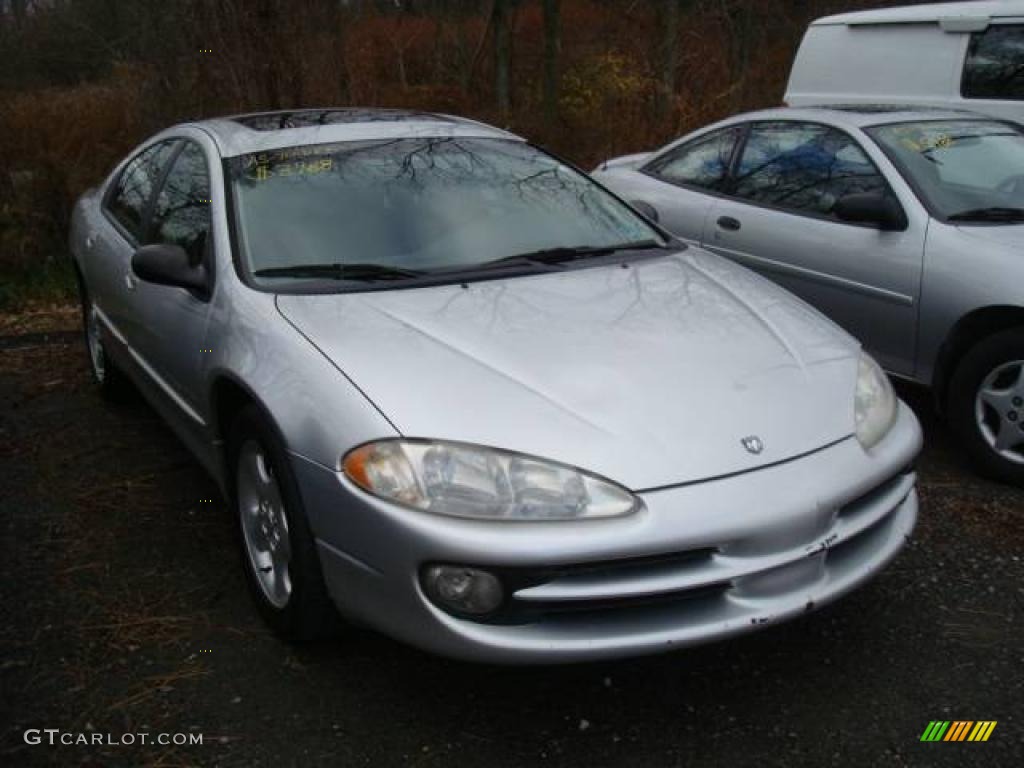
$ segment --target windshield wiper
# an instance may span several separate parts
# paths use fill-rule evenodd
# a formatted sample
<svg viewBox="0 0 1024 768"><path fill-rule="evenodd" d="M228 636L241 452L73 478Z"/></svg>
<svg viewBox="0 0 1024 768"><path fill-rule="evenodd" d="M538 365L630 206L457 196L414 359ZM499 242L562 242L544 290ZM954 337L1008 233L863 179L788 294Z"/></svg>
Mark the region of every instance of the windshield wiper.
<svg viewBox="0 0 1024 768"><path fill-rule="evenodd" d="M654 240L645 240L609 246L581 246L549 248L505 257L482 263L479 267L485 268L524 264L556 265L582 259L605 255L625 250L636 250L665 247L660 243Z"/></svg>
<svg viewBox="0 0 1024 768"><path fill-rule="evenodd" d="M1004 207L987 207L958 212L947 217L948 221L970 221L993 222L1024 222L1024 208Z"/></svg>
<svg viewBox="0 0 1024 768"><path fill-rule="evenodd" d="M275 277L318 278L363 281L390 280L418 277L424 274L420 271L404 268L371 263L332 263L328 264L305 264L259 269L252 273L258 277Z"/></svg>

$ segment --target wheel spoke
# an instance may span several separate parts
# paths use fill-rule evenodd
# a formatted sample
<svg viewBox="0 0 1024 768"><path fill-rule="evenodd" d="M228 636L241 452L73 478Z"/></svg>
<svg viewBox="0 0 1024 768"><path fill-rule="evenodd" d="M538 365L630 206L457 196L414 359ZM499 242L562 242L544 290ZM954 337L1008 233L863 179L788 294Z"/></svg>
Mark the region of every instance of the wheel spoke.
<svg viewBox="0 0 1024 768"><path fill-rule="evenodd" d="M1017 423L1011 422L1005 419L1001 419L998 433L995 438L994 446L997 451L1004 451L1011 448L1024 439L1024 435L1018 427Z"/></svg>
<svg viewBox="0 0 1024 768"><path fill-rule="evenodd" d="M1015 397L1024 399L1024 363L1019 363L1017 369L1017 376L1015 381L1010 388L1011 391Z"/></svg>
<svg viewBox="0 0 1024 768"><path fill-rule="evenodd" d="M290 592L290 580L288 566L286 562L279 558L275 557L273 565L273 582L274 592L281 597L286 599Z"/></svg>
<svg viewBox="0 0 1024 768"><path fill-rule="evenodd" d="M986 388L979 391L978 395L982 402L994 409L1002 417L1006 410L1010 407L1012 394L1007 390L997 390L990 388Z"/></svg>
<svg viewBox="0 0 1024 768"><path fill-rule="evenodd" d="M292 554L291 552L290 541L286 532L281 532L280 540L279 540L277 552L275 554L275 558L279 558L286 565L290 563Z"/></svg>
<svg viewBox="0 0 1024 768"><path fill-rule="evenodd" d="M257 449L254 453L255 478L260 492L265 499L271 494L276 497L277 493L277 488L276 483L269 469L269 464L263 452Z"/></svg>

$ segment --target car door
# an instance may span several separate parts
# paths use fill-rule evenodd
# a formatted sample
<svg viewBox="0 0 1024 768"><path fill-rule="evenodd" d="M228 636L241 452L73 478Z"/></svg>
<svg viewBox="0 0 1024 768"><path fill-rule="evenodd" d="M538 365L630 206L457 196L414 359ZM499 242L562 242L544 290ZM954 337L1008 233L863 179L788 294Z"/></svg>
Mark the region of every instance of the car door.
<svg viewBox="0 0 1024 768"><path fill-rule="evenodd" d="M659 221L665 228L685 241L698 244L703 233L706 217L714 202L709 192L720 192L726 180L729 164L741 133L741 127L731 126L709 132L659 154L640 169L639 173L649 178L641 187L630 189L631 197L652 205L658 213Z"/></svg>
<svg viewBox="0 0 1024 768"><path fill-rule="evenodd" d="M172 413L191 436L199 438L205 426L203 414L205 410L202 377L207 351L207 335L210 316L211 296L204 292L146 282L133 276L132 313L138 321L138 333L134 341L151 377L155 380ZM211 233L210 176L204 149L192 140L183 140L155 194L145 232L144 242L173 244L183 247L193 264L205 262L208 274L214 274L214 257Z"/></svg>
<svg viewBox="0 0 1024 768"><path fill-rule="evenodd" d="M892 189L854 137L834 127L808 122L776 121L752 123L733 167L724 197L717 199L707 219L703 241L705 247L755 269L806 300L862 341L889 371L910 377L914 372L919 294L927 219L912 215L903 231L884 231L871 226L840 221L831 213L837 200L848 193L877 192L892 195Z"/></svg>
<svg viewBox="0 0 1024 768"><path fill-rule="evenodd" d="M177 147L177 140L167 140L150 145L128 161L107 187L102 203L105 225L97 228L85 241L86 253L82 264L91 296L100 310L114 342L109 350L128 368L136 367L135 344L140 334L139 319L131 310L134 279L131 270L131 258L140 243L153 194Z"/></svg>

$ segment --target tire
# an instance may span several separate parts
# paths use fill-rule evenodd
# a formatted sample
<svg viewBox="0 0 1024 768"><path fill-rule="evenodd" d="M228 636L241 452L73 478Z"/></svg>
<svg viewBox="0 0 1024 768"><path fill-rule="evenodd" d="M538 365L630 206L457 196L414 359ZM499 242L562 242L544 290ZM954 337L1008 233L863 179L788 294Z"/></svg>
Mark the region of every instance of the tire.
<svg viewBox="0 0 1024 768"><path fill-rule="evenodd" d="M228 467L233 514L241 550L242 561L250 591L263 619L279 636L292 641L307 641L326 636L336 626L336 613L327 592L316 547L303 506L297 483L285 448L273 427L258 408L250 405L241 411L232 426L228 444Z"/></svg>
<svg viewBox="0 0 1024 768"><path fill-rule="evenodd" d="M966 354L957 367L951 380L947 405L952 428L962 441L967 452L982 474L1000 481L1024 487L1024 326L997 333L981 341Z"/></svg>
<svg viewBox="0 0 1024 768"><path fill-rule="evenodd" d="M133 389L130 380L111 360L104 349L98 312L80 275L78 275L78 283L83 325L83 337L88 364L92 378L104 399L113 402L123 402L130 398Z"/></svg>

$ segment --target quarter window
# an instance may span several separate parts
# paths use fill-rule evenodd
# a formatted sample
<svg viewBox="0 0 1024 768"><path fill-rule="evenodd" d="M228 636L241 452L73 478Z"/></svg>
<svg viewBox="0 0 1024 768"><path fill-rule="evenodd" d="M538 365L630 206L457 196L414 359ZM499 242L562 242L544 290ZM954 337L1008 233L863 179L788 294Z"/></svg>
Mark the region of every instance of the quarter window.
<svg viewBox="0 0 1024 768"><path fill-rule="evenodd" d="M666 181L717 191L723 188L728 172L730 162L740 130L738 127L731 127L713 133L675 149L651 162L645 169L649 173Z"/></svg>
<svg viewBox="0 0 1024 768"><path fill-rule="evenodd" d="M888 191L887 185L867 156L851 137L840 131L823 125L782 122L757 124L752 127L736 171L732 191L737 197L799 212L830 216L834 206L840 197L851 193Z"/></svg>
<svg viewBox="0 0 1024 768"><path fill-rule="evenodd" d="M156 198L150 232L150 241L180 245L190 256L194 264L202 259L210 224L210 186L208 170L203 150L194 142L187 142L175 162Z"/></svg>
<svg viewBox="0 0 1024 768"><path fill-rule="evenodd" d="M162 142L148 148L135 157L127 164L116 182L108 203L108 210L132 237L140 239L145 212L153 191L174 147L174 142Z"/></svg>
<svg viewBox="0 0 1024 768"><path fill-rule="evenodd" d="M983 32L975 34L971 38L965 63L961 94L966 98L1009 100L1024 100L1024 25L993 25Z"/></svg>

